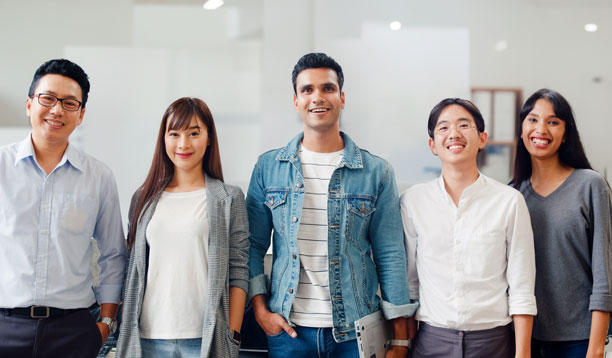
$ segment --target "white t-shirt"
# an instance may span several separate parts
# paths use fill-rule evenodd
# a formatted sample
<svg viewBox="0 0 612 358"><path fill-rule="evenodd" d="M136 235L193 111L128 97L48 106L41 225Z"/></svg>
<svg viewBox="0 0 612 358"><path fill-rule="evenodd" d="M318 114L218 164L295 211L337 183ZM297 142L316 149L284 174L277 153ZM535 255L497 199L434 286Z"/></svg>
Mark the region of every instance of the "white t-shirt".
<svg viewBox="0 0 612 358"><path fill-rule="evenodd" d="M205 311L205 300L208 289L208 243L209 227L207 209L206 188L197 191L176 193L163 192L146 230L147 242L150 248L146 286L140 322L141 337L151 339L174 339L201 338L203 319Z"/></svg>
<svg viewBox="0 0 612 358"><path fill-rule="evenodd" d="M328 230L328 215L327 210L328 188L331 176L343 157L344 149L340 151L331 153L320 153L309 151L301 145L298 154L302 164L305 193L298 235L298 246L300 261L300 278L290 315L291 321L297 325L309 327L333 327L333 321L329 287Z"/></svg>
<svg viewBox="0 0 612 358"><path fill-rule="evenodd" d="M416 313L416 318L433 326L461 330L484 330L508 324L514 314L535 315L537 310L534 293L535 273L534 245L529 213L522 195L515 189L480 174L479 178L464 190L456 207L445 188L443 176L426 183L413 185L401 195L401 211L406 242L409 281L411 297L420 299L420 305Z"/></svg>

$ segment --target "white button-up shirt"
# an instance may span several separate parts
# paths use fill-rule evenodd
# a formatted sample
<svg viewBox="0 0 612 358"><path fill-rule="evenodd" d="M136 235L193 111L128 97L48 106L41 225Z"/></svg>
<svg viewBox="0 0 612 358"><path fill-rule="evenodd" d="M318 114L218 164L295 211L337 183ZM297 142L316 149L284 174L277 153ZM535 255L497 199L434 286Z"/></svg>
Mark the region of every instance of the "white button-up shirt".
<svg viewBox="0 0 612 358"><path fill-rule="evenodd" d="M20 143L0 147L0 308L26 307L32 305L42 305L66 309L89 307L96 299L100 303L120 303L127 258L126 245L121 220L117 189L111 170L105 165L89 156L82 153L69 143L62 159L48 176L35 161L34 150L30 135ZM90 265L92 250L91 237L96 240L99 247L100 285L92 288L93 277Z"/></svg>
<svg viewBox="0 0 612 358"><path fill-rule="evenodd" d="M421 303L415 318L434 326L462 330L481 330L509 324L512 315L519 314L535 315L537 311L534 293L535 267L533 237L528 210L522 195L516 190L481 174L478 179L463 191L457 207L445 189L443 177L411 187L401 195L401 208L406 242L408 269L411 298L418 298Z"/></svg>

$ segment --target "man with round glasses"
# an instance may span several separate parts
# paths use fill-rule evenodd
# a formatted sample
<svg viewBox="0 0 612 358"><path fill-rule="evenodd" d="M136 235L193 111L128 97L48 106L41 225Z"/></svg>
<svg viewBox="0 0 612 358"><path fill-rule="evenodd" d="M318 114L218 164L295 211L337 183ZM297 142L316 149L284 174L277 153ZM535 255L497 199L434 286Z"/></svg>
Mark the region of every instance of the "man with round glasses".
<svg viewBox="0 0 612 358"><path fill-rule="evenodd" d="M516 346L516 357L529 357L532 322L536 309L534 292L535 276L535 264L533 238L528 210L522 195L516 190L483 175L477 168L477 153L485 147L487 139L483 117L478 109L469 101L457 98L446 98L432 109L428 122L429 146L433 154L439 157L442 168L441 176L429 182L412 186L403 193L400 201L406 244L409 282L411 295L418 297L420 304L415 317L420 322L412 354L413 358L429 357L450 358L512 357ZM514 338L511 329L510 322L514 322Z"/></svg>
<svg viewBox="0 0 612 358"><path fill-rule="evenodd" d="M35 72L26 102L26 111L33 130L23 141L0 148L0 255L0 357L95 357L103 342L116 327L115 315L120 301L127 255L121 220L116 184L110 169L102 163L76 149L69 141L69 136L83 120L90 85L86 73L76 64L64 59L46 61ZM99 286L92 287L93 279L89 263L92 255L91 238L96 239L100 252L98 263L101 269ZM87 308L97 301L101 306L100 322L95 322Z"/></svg>

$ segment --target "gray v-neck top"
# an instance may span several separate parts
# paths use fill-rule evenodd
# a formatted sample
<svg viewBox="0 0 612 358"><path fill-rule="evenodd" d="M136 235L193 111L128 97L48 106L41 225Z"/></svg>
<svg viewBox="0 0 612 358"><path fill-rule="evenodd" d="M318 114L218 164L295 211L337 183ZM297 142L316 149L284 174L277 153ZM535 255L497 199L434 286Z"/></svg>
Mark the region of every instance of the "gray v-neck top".
<svg viewBox="0 0 612 358"><path fill-rule="evenodd" d="M520 188L529 209L534 237L536 264L536 284L535 291L538 313L534 321L533 338L550 341L581 340L590 338L591 310L612 311L612 247L611 208L610 189L603 177L595 171L586 169L575 169L565 181L553 192L544 198L535 192L529 180L523 181Z"/></svg>

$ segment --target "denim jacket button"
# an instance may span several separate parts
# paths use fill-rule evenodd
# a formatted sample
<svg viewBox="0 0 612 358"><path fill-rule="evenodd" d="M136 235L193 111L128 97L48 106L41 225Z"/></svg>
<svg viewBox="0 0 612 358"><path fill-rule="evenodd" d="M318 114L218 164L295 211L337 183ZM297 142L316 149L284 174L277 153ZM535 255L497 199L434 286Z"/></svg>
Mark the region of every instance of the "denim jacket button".
<svg viewBox="0 0 612 358"><path fill-rule="evenodd" d="M293 223L295 223L299 220L298 219L297 217L293 217L292 220Z"/></svg>
<svg viewBox="0 0 612 358"><path fill-rule="evenodd" d="M297 258L297 255L296 254L292 254L292 258L295 259Z"/></svg>
<svg viewBox="0 0 612 358"><path fill-rule="evenodd" d="M292 294L293 293L293 289L291 288L289 288L288 291L289 294Z"/></svg>
<svg viewBox="0 0 612 358"><path fill-rule="evenodd" d="M298 182L296 185L297 188L300 188L304 185L300 182Z"/></svg>

